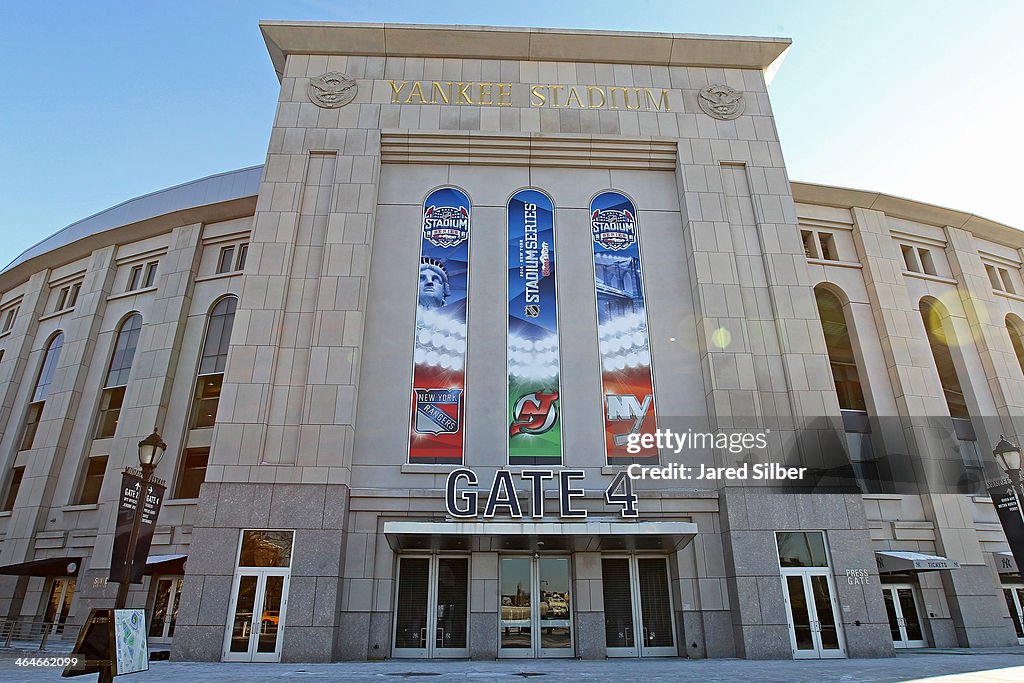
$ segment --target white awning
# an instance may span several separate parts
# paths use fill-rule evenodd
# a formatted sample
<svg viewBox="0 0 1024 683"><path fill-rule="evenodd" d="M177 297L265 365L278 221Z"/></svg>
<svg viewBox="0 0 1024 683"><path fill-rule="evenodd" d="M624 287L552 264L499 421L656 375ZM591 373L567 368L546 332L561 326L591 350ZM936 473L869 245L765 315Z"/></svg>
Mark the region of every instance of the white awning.
<svg viewBox="0 0 1024 683"><path fill-rule="evenodd" d="M958 561L939 556L909 551L875 551L876 561L879 574L910 571L930 571L959 569L961 565Z"/></svg>
<svg viewBox="0 0 1024 683"><path fill-rule="evenodd" d="M384 533L393 550L478 551L494 552L503 550L562 551L660 550L665 551L677 550L690 542L699 530L696 523L677 521L642 522L616 521L592 519L578 522L493 522L421 521L387 521L384 525Z"/></svg>
<svg viewBox="0 0 1024 683"><path fill-rule="evenodd" d="M1015 559L1010 551L994 552L993 554L997 569L999 574L1010 574L1019 575L1019 570Z"/></svg>

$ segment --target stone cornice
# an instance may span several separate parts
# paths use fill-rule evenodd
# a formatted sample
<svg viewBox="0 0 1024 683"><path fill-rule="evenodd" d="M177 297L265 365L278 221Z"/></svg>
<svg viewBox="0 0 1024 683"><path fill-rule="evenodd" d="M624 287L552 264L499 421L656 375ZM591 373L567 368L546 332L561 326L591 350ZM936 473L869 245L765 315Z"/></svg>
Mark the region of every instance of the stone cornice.
<svg viewBox="0 0 1024 683"><path fill-rule="evenodd" d="M659 33L530 28L468 26L277 21L260 21L260 28L280 80L283 73L286 55L294 54L491 59L537 61L567 61L589 63L613 63L676 66L720 67L774 71L791 43L790 39Z"/></svg>
<svg viewBox="0 0 1024 683"><path fill-rule="evenodd" d="M889 216L940 227L955 227L971 232L975 237L1018 249L1024 247L1024 233L1019 229L973 214L883 193L794 181L791 185L794 202L850 209L855 207L880 211Z"/></svg>

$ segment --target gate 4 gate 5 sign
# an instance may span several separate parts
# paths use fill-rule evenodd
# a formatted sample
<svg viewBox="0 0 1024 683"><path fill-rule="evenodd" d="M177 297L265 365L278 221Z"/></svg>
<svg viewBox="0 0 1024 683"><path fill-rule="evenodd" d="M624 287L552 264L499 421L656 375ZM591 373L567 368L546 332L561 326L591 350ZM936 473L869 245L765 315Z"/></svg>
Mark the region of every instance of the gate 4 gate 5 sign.
<svg viewBox="0 0 1024 683"><path fill-rule="evenodd" d="M598 313L598 327L605 414L605 435L608 464L645 463L657 462L659 453L656 447L641 448L639 452L630 453L627 449L631 434L655 433L656 428L654 392L636 209L631 200L617 191L604 191L593 198L590 207Z"/></svg>
<svg viewBox="0 0 1024 683"><path fill-rule="evenodd" d="M547 195L534 188L517 191L510 199L507 206L508 250L508 440L509 464L560 464L562 455L560 409L559 358L555 278L555 249L553 225L553 203Z"/></svg>
<svg viewBox="0 0 1024 683"><path fill-rule="evenodd" d="M454 187L441 187L431 192L424 200L418 285L410 444L410 463L462 463L463 451L467 314L468 267L471 204L466 192Z"/></svg>

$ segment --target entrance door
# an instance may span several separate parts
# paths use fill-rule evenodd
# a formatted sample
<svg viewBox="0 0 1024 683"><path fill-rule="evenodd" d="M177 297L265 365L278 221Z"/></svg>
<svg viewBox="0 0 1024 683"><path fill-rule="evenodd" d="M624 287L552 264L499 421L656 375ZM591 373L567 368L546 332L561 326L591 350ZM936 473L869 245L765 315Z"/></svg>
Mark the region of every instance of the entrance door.
<svg viewBox="0 0 1024 683"><path fill-rule="evenodd" d="M1004 595L1015 629L1019 643L1024 645L1024 586L1004 586L1003 591Z"/></svg>
<svg viewBox="0 0 1024 683"><path fill-rule="evenodd" d="M845 651L838 623L838 611L831 575L820 570L784 570L782 578L794 658L845 658Z"/></svg>
<svg viewBox="0 0 1024 683"><path fill-rule="evenodd" d="M393 653L395 657L468 657L468 620L469 559L465 557L407 557L399 557L398 588L395 612L395 632Z"/></svg>
<svg viewBox="0 0 1024 683"><path fill-rule="evenodd" d="M574 652L572 633L569 557L546 557L511 556L500 558L500 582L499 657L572 657Z"/></svg>
<svg viewBox="0 0 1024 683"><path fill-rule="evenodd" d="M606 557L602 559L602 567L607 653L608 657L677 656L674 636L674 624L671 595L668 579L667 559L663 557L650 558L622 557Z"/></svg>
<svg viewBox="0 0 1024 683"><path fill-rule="evenodd" d="M283 629L285 622L294 532L289 530L243 530L230 602L229 620L226 629L223 650L223 661L280 662Z"/></svg>
<svg viewBox="0 0 1024 683"><path fill-rule="evenodd" d="M173 637L183 583L182 577L160 577L156 582L151 611L151 619L148 636L151 643L169 642Z"/></svg>
<svg viewBox="0 0 1024 683"><path fill-rule="evenodd" d="M265 570L237 574L232 599L232 619L224 654L224 661L276 662L280 660L282 626L290 577L286 572Z"/></svg>
<svg viewBox="0 0 1024 683"><path fill-rule="evenodd" d="M49 624L50 632L54 634L62 633L68 616L76 584L76 579L57 578L53 582L43 621Z"/></svg>
<svg viewBox="0 0 1024 683"><path fill-rule="evenodd" d="M916 591L912 585L892 585L888 584L882 586L883 596L889 621L893 642L895 648L927 647L924 636L922 624L916 598Z"/></svg>

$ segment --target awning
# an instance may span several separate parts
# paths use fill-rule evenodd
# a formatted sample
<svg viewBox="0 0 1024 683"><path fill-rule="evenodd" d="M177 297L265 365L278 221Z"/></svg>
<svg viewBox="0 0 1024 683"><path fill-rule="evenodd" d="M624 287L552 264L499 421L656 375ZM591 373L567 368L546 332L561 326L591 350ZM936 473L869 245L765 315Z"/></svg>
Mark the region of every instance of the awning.
<svg viewBox="0 0 1024 683"><path fill-rule="evenodd" d="M1019 570L1015 559L1010 551L994 552L993 555L997 569L999 574L1010 574L1019 575Z"/></svg>
<svg viewBox="0 0 1024 683"><path fill-rule="evenodd" d="M181 554L168 554L164 555L147 556L145 575L179 575L184 574L184 567L187 559L187 555Z"/></svg>
<svg viewBox="0 0 1024 683"><path fill-rule="evenodd" d="M61 557L29 561L0 567L0 574L9 575L44 577L70 577L77 576L82 562L82 557Z"/></svg>
<svg viewBox="0 0 1024 683"><path fill-rule="evenodd" d="M917 552L905 551L875 551L876 563L880 574L911 571L930 571L959 569L961 565L958 561L939 556Z"/></svg>
<svg viewBox="0 0 1024 683"><path fill-rule="evenodd" d="M672 551L687 545L697 533L697 524L682 521L642 522L592 520L576 522L467 522L445 521L389 521L384 523L384 532L390 546L396 552L414 550L495 552L508 550L545 551Z"/></svg>

